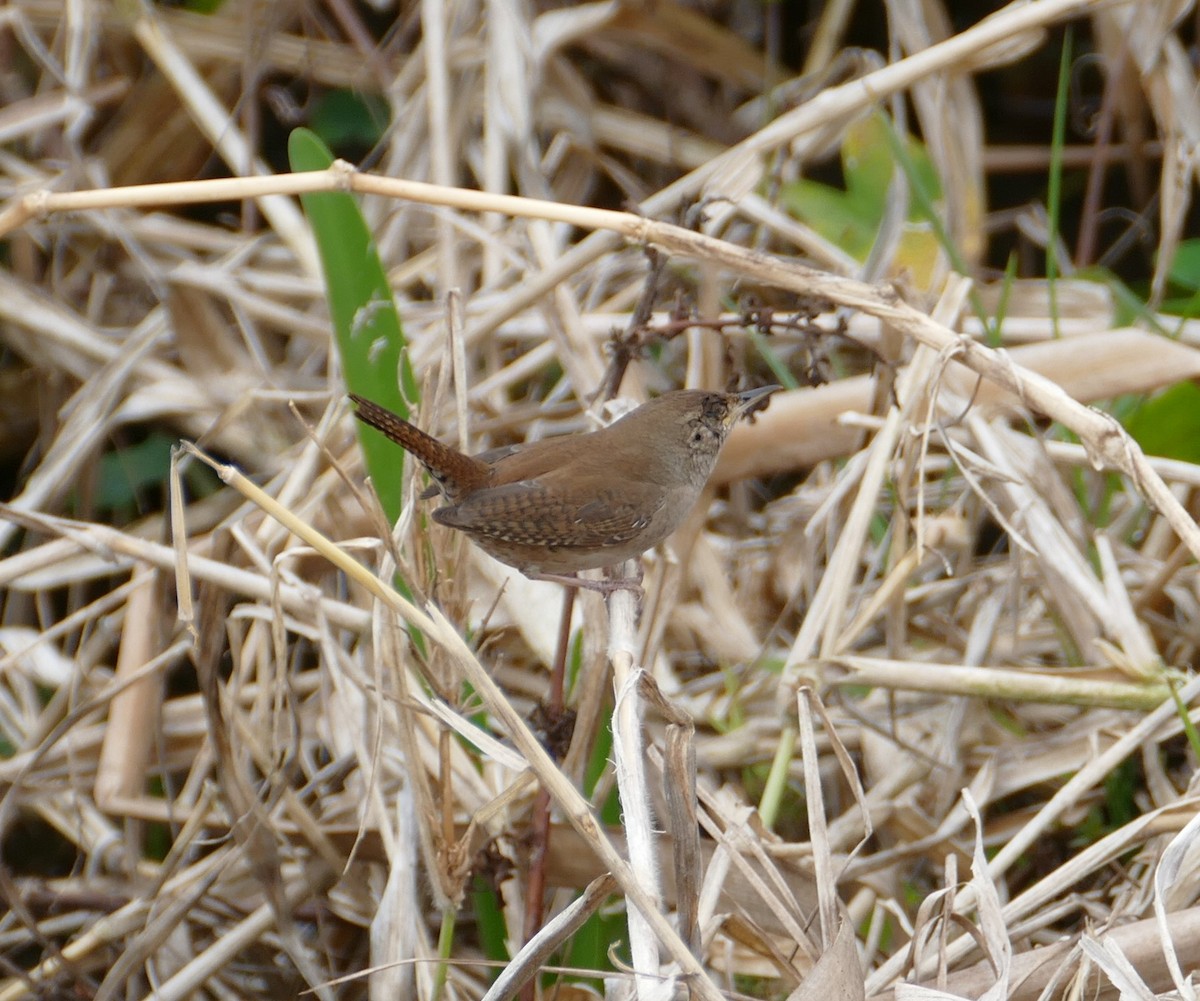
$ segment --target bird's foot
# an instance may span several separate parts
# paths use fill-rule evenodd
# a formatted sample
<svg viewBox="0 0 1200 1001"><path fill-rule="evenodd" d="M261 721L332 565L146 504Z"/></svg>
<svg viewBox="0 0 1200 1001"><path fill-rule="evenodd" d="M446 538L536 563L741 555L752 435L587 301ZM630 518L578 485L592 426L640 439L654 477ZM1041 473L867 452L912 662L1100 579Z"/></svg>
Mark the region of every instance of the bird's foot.
<svg viewBox="0 0 1200 1001"><path fill-rule="evenodd" d="M633 592L640 604L644 597L644 592L641 585L642 574L639 566L637 575L633 577L609 577L597 579L581 577L575 574L548 574L540 573L527 575L532 579L558 583L564 586L596 591L606 597L621 590Z"/></svg>

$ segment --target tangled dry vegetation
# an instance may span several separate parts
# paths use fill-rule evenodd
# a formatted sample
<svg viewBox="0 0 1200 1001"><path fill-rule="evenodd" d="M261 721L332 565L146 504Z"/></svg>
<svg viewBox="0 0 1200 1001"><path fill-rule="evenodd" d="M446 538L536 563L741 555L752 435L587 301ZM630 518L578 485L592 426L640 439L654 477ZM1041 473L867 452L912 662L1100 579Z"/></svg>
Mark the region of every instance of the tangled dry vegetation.
<svg viewBox="0 0 1200 1001"><path fill-rule="evenodd" d="M1193 464L1145 458L1104 411L1087 406L1200 376L1200 327L1167 318L1171 339L1151 329L1164 263L1140 323L1122 328L1108 288L1076 280L1000 282L984 267L991 231L1016 226L1031 247L1048 232L1044 214L989 217L983 192L1006 152L985 146L976 76L1033 58L1073 19L1116 79L1094 145L1062 150L1067 165L1106 157L1158 185L1160 262L1180 240L1200 138L1193 72L1177 32L1190 3L1040 0L950 35L937 5L888 0L892 54L841 51L843 4L826 4L801 77L766 72L759 5L595 4L538 11L507 2L406 5L379 15L351 4L227 0L214 15L99 0L11 0L0 8L2 438L12 492L0 519L1 997L460 997L508 997L520 990L582 996L552 969L605 962L611 996L908 997L936 988L970 999L1192 995L1200 948L1191 719L1200 600ZM573 727L543 705L558 631L559 594L507 572L427 521L416 480L390 546L344 401L314 242L278 159L279 135L339 88L377 99L388 125L363 175L337 170L302 183L356 189L393 286L424 400L420 421L447 436L467 426L476 446L586 427L578 408L630 354L620 394L796 379L728 445L713 488L667 551L646 557L645 607L582 595L571 640ZM779 191L830 158L867 115L908 107L939 179L945 240L913 265L900 172L865 265L780 207ZM165 453L182 436L216 459L224 484L192 453ZM214 177L236 180L151 191L130 186ZM384 586L398 569L413 602Z"/></svg>

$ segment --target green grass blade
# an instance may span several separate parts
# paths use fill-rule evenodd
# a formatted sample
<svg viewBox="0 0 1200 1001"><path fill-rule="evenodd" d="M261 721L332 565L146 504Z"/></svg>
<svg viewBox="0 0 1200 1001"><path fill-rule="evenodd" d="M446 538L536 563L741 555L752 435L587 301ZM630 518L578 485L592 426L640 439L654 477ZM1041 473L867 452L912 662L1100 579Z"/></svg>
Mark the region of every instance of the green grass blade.
<svg viewBox="0 0 1200 1001"><path fill-rule="evenodd" d="M407 360L405 338L385 272L369 230L355 199L348 193L330 192L301 195L302 203L314 233L322 263L336 341L347 388L404 416L420 396ZM367 469L388 519L394 523L401 511L402 453L379 434L360 426L359 431ZM289 137L289 158L293 171L326 170L333 162L332 154L312 131L298 127Z"/></svg>
<svg viewBox="0 0 1200 1001"><path fill-rule="evenodd" d="M910 151L906 138L899 133L894 122L886 116L880 116L885 127L883 133L887 138L894 160L906 177L915 209L914 216L925 220L930 226L938 243L946 254L954 271L962 275L969 275L971 271L960 249L951 237L937 208L936 195ZM972 283L968 295L972 310L990 336L991 326L976 285Z"/></svg>
<svg viewBox="0 0 1200 1001"><path fill-rule="evenodd" d="M1046 254L1046 271L1052 327L1057 338L1058 332L1059 313L1057 297L1057 280L1061 272L1058 257L1058 240L1061 217L1063 158L1067 114L1068 110L1073 41L1073 29L1068 25L1064 35L1060 64L1052 136L1050 169L1047 200L1048 228Z"/></svg>

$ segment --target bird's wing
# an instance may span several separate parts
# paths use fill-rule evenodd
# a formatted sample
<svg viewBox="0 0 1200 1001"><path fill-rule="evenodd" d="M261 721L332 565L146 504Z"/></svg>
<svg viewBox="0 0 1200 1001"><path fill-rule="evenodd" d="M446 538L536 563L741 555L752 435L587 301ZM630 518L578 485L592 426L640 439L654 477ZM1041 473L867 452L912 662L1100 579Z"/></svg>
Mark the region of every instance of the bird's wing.
<svg viewBox="0 0 1200 1001"><path fill-rule="evenodd" d="M570 485L548 484L541 480L524 480L504 485L478 490L458 504L441 508L434 512L434 520L472 535L553 549L602 549L624 545L637 538L656 517L665 502L661 489L638 482L625 482L618 487L605 487L591 491L582 501ZM647 549L660 540L654 539L647 543Z"/></svg>

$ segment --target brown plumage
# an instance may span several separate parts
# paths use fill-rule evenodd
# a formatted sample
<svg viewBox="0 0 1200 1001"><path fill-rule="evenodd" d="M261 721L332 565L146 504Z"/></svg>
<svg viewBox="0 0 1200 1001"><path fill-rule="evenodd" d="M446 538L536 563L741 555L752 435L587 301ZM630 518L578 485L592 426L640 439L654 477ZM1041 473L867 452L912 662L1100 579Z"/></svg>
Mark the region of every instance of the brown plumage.
<svg viewBox="0 0 1200 1001"><path fill-rule="evenodd" d="M608 427L589 433L552 438L468 457L387 410L352 393L358 419L382 432L417 458L430 473L448 503L433 513L435 521L464 532L488 554L530 576L569 575L581 570L617 565L657 545L676 529L698 498L733 424L779 387L773 386L736 394L701 391L674 391L649 401Z"/></svg>

